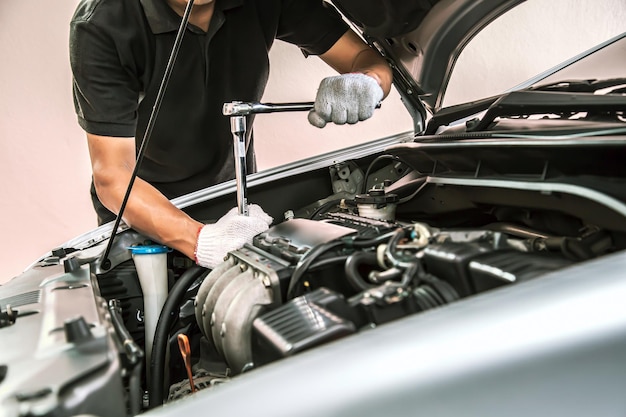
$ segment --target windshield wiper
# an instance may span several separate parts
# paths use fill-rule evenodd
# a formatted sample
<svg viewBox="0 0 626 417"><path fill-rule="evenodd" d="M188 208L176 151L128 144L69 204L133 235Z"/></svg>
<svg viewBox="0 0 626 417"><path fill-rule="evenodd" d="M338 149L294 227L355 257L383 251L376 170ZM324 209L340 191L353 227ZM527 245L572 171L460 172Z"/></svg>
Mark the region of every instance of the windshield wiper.
<svg viewBox="0 0 626 417"><path fill-rule="evenodd" d="M435 113L430 120L424 133L426 135L434 135L440 126L446 126L453 122L455 122L469 117L486 110L496 102L502 96L499 95L475 101L456 105L444 108Z"/></svg>
<svg viewBox="0 0 626 417"><path fill-rule="evenodd" d="M609 79L603 79L599 80L595 79L583 80L567 80L536 86L529 88L530 91L541 91L564 92L594 93L607 88L621 86L626 86L626 78L613 78ZM624 87L619 89L610 91L610 93L623 93L625 89Z"/></svg>
<svg viewBox="0 0 626 417"><path fill-rule="evenodd" d="M502 96L489 107L482 119L467 130L473 132L487 130L493 121L499 117L517 117L546 114L572 114L580 112L607 113L613 113L624 112L626 108L626 96L618 95L598 95L586 93L572 93L545 91L526 91L512 92Z"/></svg>
<svg viewBox="0 0 626 417"><path fill-rule="evenodd" d="M439 127L448 125L453 122L466 118L486 110L481 120L475 119L468 123L468 132L474 132L486 130L497 117L520 117L541 114L570 114L580 112L613 113L626 111L626 96L620 95L595 95L588 92L564 92L556 90L550 90L546 91L534 89L527 90L516 91L468 103L457 105L442 109L432 117L425 132L425 136L435 134ZM594 88L602 89L626 84L626 78L594 82ZM543 86L547 89L550 85Z"/></svg>

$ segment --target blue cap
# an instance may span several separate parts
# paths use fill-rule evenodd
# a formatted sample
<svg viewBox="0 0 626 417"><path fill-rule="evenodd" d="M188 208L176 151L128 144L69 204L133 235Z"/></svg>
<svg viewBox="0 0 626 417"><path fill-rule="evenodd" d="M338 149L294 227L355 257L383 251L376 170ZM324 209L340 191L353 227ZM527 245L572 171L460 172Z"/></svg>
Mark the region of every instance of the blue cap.
<svg viewBox="0 0 626 417"><path fill-rule="evenodd" d="M162 245L142 245L140 246L133 246L128 248L132 254L138 255L157 254L166 253L172 251L172 249L166 246Z"/></svg>

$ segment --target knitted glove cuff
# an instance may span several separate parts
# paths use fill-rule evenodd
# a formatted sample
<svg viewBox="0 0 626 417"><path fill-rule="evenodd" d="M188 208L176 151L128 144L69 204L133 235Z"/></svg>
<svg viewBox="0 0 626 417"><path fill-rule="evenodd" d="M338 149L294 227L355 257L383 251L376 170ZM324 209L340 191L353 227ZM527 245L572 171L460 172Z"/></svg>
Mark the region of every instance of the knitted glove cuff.
<svg viewBox="0 0 626 417"><path fill-rule="evenodd" d="M249 216L245 216L239 215L236 208L232 209L215 223L202 226L198 232L194 256L197 264L209 268L213 268L223 261L228 252L241 248L246 243L251 243L254 236L267 230L273 219L268 215L257 205L249 205Z"/></svg>

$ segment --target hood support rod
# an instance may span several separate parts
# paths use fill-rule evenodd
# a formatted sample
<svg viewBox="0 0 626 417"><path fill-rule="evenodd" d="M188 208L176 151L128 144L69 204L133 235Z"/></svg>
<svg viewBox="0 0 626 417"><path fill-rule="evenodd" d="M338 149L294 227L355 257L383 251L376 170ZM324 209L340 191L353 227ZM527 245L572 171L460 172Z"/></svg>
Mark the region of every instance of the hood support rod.
<svg viewBox="0 0 626 417"><path fill-rule="evenodd" d="M152 133L163 99L183 38L184 33L188 23L194 0L188 0L172 49L155 101L136 159L135 167L133 171L124 197L117 216L105 251L100 261L101 269L106 271L110 269L112 264L109 258L110 251L128 201L131 192L147 147L151 137Z"/></svg>

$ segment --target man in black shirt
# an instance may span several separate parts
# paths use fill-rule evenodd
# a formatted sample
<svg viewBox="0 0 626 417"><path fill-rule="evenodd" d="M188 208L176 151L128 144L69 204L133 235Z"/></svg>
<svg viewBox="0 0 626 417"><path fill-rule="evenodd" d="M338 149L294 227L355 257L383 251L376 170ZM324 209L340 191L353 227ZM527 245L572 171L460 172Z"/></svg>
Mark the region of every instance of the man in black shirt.
<svg viewBox="0 0 626 417"><path fill-rule="evenodd" d="M338 14L320 0L195 0L189 22L152 135L123 218L132 227L158 241L182 252L204 266L213 267L230 250L236 249L269 226L271 219L258 206L252 206L249 218L230 212L214 225L204 225L174 207L168 200L231 178L235 176L229 120L221 112L223 103L235 100L258 101L262 97L269 73L268 52L276 38L298 45L307 54L317 55L342 75L325 79L319 88L314 111L309 114L309 122L321 128L327 123L353 123L370 117L374 107L390 90L391 71L382 58L347 28ZM92 198L101 223L113 219L113 212L118 212L135 163L136 150L142 139L187 0L82 0L72 19L70 37L71 64L74 76L74 98L79 123L87 134L93 173ZM248 137L247 149L250 173L255 170L253 145Z"/></svg>

